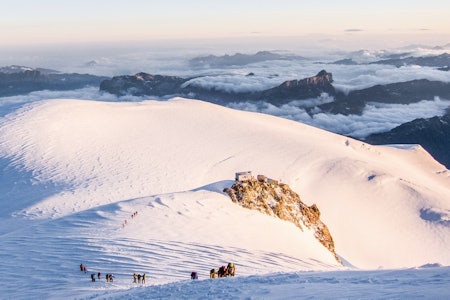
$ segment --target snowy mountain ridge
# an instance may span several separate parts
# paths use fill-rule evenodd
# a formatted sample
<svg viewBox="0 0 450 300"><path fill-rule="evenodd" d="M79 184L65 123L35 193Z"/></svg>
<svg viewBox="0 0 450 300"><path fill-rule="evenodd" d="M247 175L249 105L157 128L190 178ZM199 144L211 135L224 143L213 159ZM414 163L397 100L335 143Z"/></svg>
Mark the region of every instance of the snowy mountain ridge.
<svg viewBox="0 0 450 300"><path fill-rule="evenodd" d="M256 174L266 174L289 185L309 207L314 203L320 208L321 218L333 234L336 254L350 265L362 269L415 267L429 264L450 265L450 228L448 221L450 214L450 173L419 146L401 148L374 146L292 121L261 114L234 110L199 101L176 98L165 102L153 101L122 103L59 99L30 103L0 119L0 162L2 170L0 189L0 257L4 258L0 270L3 292L18 299L26 299L32 295L42 298L75 297L69 291L80 291L78 297L103 294L105 290L128 291L136 287L132 282L132 272L147 273L151 286L188 279L191 271L198 271L201 279L207 278L210 269L233 261L237 267L237 277L283 272L339 270L345 269L315 237L314 230L306 228L302 231L291 223L235 205L223 190L232 185L235 172L252 169ZM114 273L115 284L97 283L89 285L89 278L77 270L80 263L86 264L89 272Z"/></svg>

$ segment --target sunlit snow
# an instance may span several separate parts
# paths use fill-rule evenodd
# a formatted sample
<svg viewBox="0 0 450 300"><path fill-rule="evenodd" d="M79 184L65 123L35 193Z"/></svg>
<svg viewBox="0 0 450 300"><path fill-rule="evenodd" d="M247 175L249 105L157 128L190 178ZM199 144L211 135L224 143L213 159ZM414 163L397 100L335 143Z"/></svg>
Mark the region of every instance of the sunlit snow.
<svg viewBox="0 0 450 300"><path fill-rule="evenodd" d="M45 298L97 298L101 299L190 298L284 299L305 296L323 298L362 298L441 297L447 296L450 257L450 176L448 171L419 146L403 147L373 146L296 122L261 114L234 110L199 101L177 98L166 102L150 101L123 103L57 99L27 104L0 119L0 165L2 170L0 188L0 277L2 294L14 299ZM308 205L316 203L334 239L338 255L345 261L344 267L317 241L309 230L302 231L290 223L243 208L233 203L222 190L233 183L235 172L246 170L265 175L290 185ZM208 280L209 270L234 261L238 275L234 278ZM148 275L145 287L132 283L134 272ZM101 282L90 282L90 273L102 272ZM115 275L114 283L106 283L103 276L109 272ZM192 270L199 273L200 280L195 282L188 280ZM87 275L79 270L80 262L88 267Z"/></svg>

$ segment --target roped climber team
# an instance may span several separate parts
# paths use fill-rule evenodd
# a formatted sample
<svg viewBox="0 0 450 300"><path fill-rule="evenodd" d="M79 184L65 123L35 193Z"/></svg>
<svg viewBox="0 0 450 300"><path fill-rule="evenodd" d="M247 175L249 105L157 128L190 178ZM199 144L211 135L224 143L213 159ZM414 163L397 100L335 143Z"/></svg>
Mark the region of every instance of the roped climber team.
<svg viewBox="0 0 450 300"><path fill-rule="evenodd" d="M214 268L210 270L210 278L225 277L230 276L234 277L236 269L234 263L228 263L228 266L222 265L218 270ZM144 273L143 275L134 273L132 277L133 277L133 283L144 284L146 283L146 279L147 275ZM92 282L96 282L96 274L98 280L100 280L101 272L96 273L91 273L90 276ZM114 275L110 274L105 275L106 282L113 282ZM198 273L194 271L190 275L192 280L198 280ZM80 271L87 274L87 269L85 265L80 264Z"/></svg>
<svg viewBox="0 0 450 300"><path fill-rule="evenodd" d="M222 277L233 276L231 277L235 276L235 267L234 263L228 263L228 265L227 266L223 265L217 270L215 269L211 269L210 272L210 278L215 278L219 277L220 278Z"/></svg>

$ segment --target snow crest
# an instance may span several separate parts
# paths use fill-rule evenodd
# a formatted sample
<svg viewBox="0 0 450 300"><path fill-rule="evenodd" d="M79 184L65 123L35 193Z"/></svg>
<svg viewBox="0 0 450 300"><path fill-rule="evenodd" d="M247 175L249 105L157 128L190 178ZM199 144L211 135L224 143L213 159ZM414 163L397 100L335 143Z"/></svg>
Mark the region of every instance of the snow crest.
<svg viewBox="0 0 450 300"><path fill-rule="evenodd" d="M450 183L449 172L420 147L403 149L370 145L292 121L261 114L238 111L199 101L176 98L165 102L152 101L117 103L59 99L30 103L0 119L0 166L2 170L0 188L0 256L3 262L0 267L1 290L6 294L22 298L36 297L45 298L74 297L68 291L80 290L80 295L100 295L112 289L119 294L133 287L132 272L146 272L152 285L181 281L195 270L204 278L211 268L234 261L237 277L283 272L342 269L331 253L318 242L311 231L302 231L290 223L236 206L222 190L232 185L235 172L251 170L259 174L266 174L289 185L308 206L315 202L320 209L321 218L333 234L336 252L347 264L359 268L400 268L439 264L450 265L450 226L448 222ZM86 264L89 272L114 273L116 281L108 286L103 282L89 286L89 278L77 270L79 263ZM256 286L263 280L278 280L278 276L255 280ZM168 288L172 293L182 285Z"/></svg>

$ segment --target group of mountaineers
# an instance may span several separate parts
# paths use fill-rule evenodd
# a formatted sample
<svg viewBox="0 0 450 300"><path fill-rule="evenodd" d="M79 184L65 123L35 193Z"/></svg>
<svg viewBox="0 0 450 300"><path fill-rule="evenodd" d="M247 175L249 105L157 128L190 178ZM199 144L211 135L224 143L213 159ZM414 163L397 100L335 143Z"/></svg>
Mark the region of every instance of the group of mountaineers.
<svg viewBox="0 0 450 300"><path fill-rule="evenodd" d="M210 270L209 278L218 278L232 276L230 277L235 277L235 267L234 263L228 263L228 266L223 265L217 269L214 268ZM146 279L147 275L144 273L143 275L134 273L132 276L133 278L133 283L144 284L146 283ZM101 279L101 273L99 272L97 273L92 273L90 276L92 282L96 281ZM106 282L113 282L114 275L110 274L106 274ZM194 270L191 274L191 279L194 280L198 279L198 273ZM87 273L87 269L85 265L80 264L80 271ZM135 219L139 213L135 210L131 215L131 219ZM122 224L122 228L129 224L128 220L126 218Z"/></svg>
<svg viewBox="0 0 450 300"><path fill-rule="evenodd" d="M234 277L235 275L235 267L234 263L228 263L228 266L222 265L218 270L214 269L214 268L210 270L210 278L225 277L231 276ZM133 276L133 283L144 284L146 283L146 279L147 275L144 273L143 275L134 273ZM90 276L92 282L96 281L101 279L101 271L96 273L91 273ZM111 274L105 274L106 282L112 282L115 277ZM198 274L194 270L191 274L191 279L194 280L198 279ZM87 270L86 266L80 263L80 271L86 274Z"/></svg>
<svg viewBox="0 0 450 300"><path fill-rule="evenodd" d="M214 268L210 270L210 278L225 277L231 276L234 277L235 275L235 267L234 263L228 263L228 266L223 265L217 269ZM134 273L132 277L133 277L133 283L145 284L147 275L144 273L143 275ZM90 276L92 282L95 282L97 276L97 280L101 280L101 272L96 273L92 273ZM114 275L110 274L105 274L106 282L113 282ZM191 274L191 279L194 280L198 279L198 275L196 271L192 271ZM80 271L87 273L87 269L85 265L80 264ZM137 210L131 214L131 220L137 217L138 213ZM128 220L126 218L122 224L122 229L128 224Z"/></svg>
<svg viewBox="0 0 450 300"><path fill-rule="evenodd" d="M225 267L224 265L219 268L218 270L214 269L211 269L210 272L210 278L225 277L230 276L234 277L235 275L235 267L234 263L227 263L229 264Z"/></svg>
<svg viewBox="0 0 450 300"><path fill-rule="evenodd" d="M101 279L101 272L96 272L98 273L91 273L90 277L92 282L96 282L96 276L98 281L99 280ZM106 274L105 276L106 282L113 282L114 278L114 275L112 274ZM85 265L81 264L80 265L80 271L85 273L85 274L87 273L87 269Z"/></svg>
<svg viewBox="0 0 450 300"><path fill-rule="evenodd" d="M225 265L221 266L218 270L214 269L214 268L210 270L210 278L215 278L219 277L220 278L222 277L233 276L231 277L235 276L235 267L234 263L228 263L228 265L226 267ZM198 279L198 275L197 272L193 271L195 272L191 272L191 279L196 280L194 279Z"/></svg>

